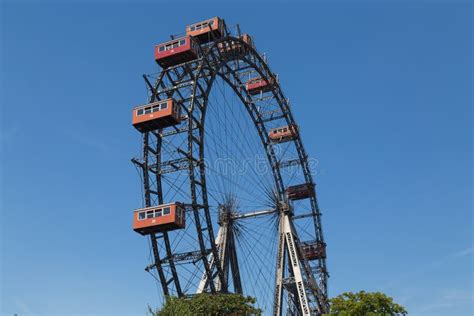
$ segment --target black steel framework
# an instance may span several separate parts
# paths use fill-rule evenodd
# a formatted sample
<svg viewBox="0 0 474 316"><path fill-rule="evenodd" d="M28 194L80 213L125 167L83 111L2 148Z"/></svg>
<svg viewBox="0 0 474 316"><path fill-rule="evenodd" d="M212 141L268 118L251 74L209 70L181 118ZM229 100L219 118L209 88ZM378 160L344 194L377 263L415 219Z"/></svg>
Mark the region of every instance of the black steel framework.
<svg viewBox="0 0 474 316"><path fill-rule="evenodd" d="M298 156L290 160L282 160L275 149L275 145L269 138L270 123L281 122L281 125L296 125L288 100L284 95L276 76L270 69L265 59L257 50L240 39L238 34L232 34L226 30L225 36L199 46L198 59L164 69L155 77L143 75L149 91L149 103L173 97L181 107L184 123L175 127L143 133L142 148L142 157L131 159L141 170L143 175L144 203L146 207L167 202L163 200L163 190L162 175L185 170L188 174L188 184L192 199L186 207L186 214L193 217L198 242L195 249L180 253L174 253L170 236L167 232L150 235L150 239L154 263L147 270L155 269L164 294L174 294L180 297L189 294L183 288L177 266L201 262L208 280L218 280L220 285L217 290L214 282L207 282L207 292L228 292L228 270L223 269L216 244L211 215L209 208L206 180L206 168L204 152L206 111L209 95L216 77L221 78L231 87L246 109L254 125L266 154L274 181L275 195L279 201L286 201L285 190L287 185L281 171L282 168L301 168L306 183L315 183L309 168L308 158L299 135L291 140ZM305 284L313 312L319 314L328 311L327 290L327 281L328 275L325 257L311 262L299 254ZM299 214L290 217L290 221L311 217L314 231L313 240L324 243L321 221L321 214L315 193L309 198L311 210L305 214ZM270 92L263 94L250 95L245 88L245 83L250 73L274 83ZM178 135L187 135L185 143L177 147L175 158L163 157L163 140L171 139ZM291 278L283 281L289 294L295 293ZM222 47L231 47L237 42L240 49L223 54ZM270 98L273 102L274 108L264 108ZM238 267L237 263L232 264L232 274ZM300 243L298 236L294 236L296 244ZM237 285L238 292L242 291L241 285ZM298 308L294 307L298 315Z"/></svg>

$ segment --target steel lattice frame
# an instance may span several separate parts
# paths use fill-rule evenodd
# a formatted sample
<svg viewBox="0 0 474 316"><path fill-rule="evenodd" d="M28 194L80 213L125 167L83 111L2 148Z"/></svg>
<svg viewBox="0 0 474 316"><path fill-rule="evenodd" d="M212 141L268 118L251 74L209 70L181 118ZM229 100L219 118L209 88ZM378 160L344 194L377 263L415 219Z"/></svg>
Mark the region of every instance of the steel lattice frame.
<svg viewBox="0 0 474 316"><path fill-rule="evenodd" d="M188 213L193 214L198 242L197 248L184 253L173 253L169 236L166 232L150 235L154 261L147 269L156 269L165 296L174 293L180 297L189 294L183 291L176 265L185 262L202 262L208 280L218 279L221 285L218 290L213 282L208 282L208 292L228 292L227 280L221 267L208 201L206 182L206 170L204 148L206 110L209 96L214 80L218 77L222 78L233 90L245 107L257 131L271 168L276 194L280 201L285 201L285 183L281 170L290 166L301 168L306 183L314 183L309 167L308 158L299 135L292 140L296 149L297 158L285 161L279 158L269 137L269 123L279 120L284 125L296 124L288 102L267 63L254 47L246 43L239 38L226 33L224 37L216 39L212 43L199 46L199 59L164 69L160 73L155 80L143 75L149 91L149 103L173 97L180 105L187 121L178 128L171 128L143 133L142 158L131 160L143 171L144 202L146 207L166 203L163 199L162 174L187 169L192 200L188 204ZM309 301L313 313L320 314L328 311L327 290L327 273L325 257L311 262L302 255L298 255ZM248 94L243 77L251 71L263 78L274 83L270 96L279 107L266 111L262 111L260 96ZM299 218L311 217L314 228L314 239L320 242L324 242L321 224L320 212L315 194L310 198L311 212L289 217L291 223ZM162 152L163 140L187 133L187 142L175 151L181 156L163 161ZM231 47L237 43L242 47L231 54L222 52L222 47ZM299 243L297 232L294 237L295 243Z"/></svg>

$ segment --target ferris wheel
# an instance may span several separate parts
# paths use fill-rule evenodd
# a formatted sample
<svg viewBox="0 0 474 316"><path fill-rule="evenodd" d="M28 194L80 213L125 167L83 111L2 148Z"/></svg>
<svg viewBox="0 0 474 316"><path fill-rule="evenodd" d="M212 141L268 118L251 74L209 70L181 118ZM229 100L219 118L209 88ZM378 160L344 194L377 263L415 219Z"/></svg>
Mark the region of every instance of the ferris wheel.
<svg viewBox="0 0 474 316"><path fill-rule="evenodd" d="M163 68L159 73L143 76L148 90L147 103L132 109L133 126L142 134L142 152L132 161L140 171L144 194L142 207L133 212L133 230L148 238L150 249L150 263L145 269L156 278L164 297L171 295L181 297L201 293L238 293L256 298L256 304L265 314L282 315L320 315L328 312L326 252L314 182L310 168L311 161L304 149L298 126L275 73L271 71L265 56L258 52L251 36L240 32L239 26L228 28L223 19L217 17L185 27L187 33L155 46L155 61Z"/></svg>

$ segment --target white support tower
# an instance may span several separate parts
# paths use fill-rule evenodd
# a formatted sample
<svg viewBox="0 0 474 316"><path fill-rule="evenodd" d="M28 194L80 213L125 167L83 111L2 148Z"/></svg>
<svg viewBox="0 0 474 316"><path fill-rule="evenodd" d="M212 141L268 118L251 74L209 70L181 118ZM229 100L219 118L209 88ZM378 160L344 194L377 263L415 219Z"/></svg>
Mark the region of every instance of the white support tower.
<svg viewBox="0 0 474 316"><path fill-rule="evenodd" d="M294 228L290 221L289 217L291 211L287 203L281 203L280 208L280 213L278 238L276 277L274 308L273 314L276 316L282 315L282 309L283 289L287 288L289 295L293 297L288 300L298 305L300 314L306 316L311 315L311 311L306 292L306 288L301 269L298 247L295 238ZM286 267L289 274L285 276ZM284 264L288 259L288 265Z"/></svg>

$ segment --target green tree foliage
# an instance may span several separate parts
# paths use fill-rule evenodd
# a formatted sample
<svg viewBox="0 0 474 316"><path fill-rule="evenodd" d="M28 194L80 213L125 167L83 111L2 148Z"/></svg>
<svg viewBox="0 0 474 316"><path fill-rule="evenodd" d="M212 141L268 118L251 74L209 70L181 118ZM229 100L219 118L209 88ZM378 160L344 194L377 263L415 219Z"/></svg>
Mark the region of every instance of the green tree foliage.
<svg viewBox="0 0 474 316"><path fill-rule="evenodd" d="M153 311L150 308L150 314L156 316L173 316L202 315L208 316L227 315L236 316L257 315L261 315L261 310L252 306L257 301L251 297L247 297L237 294L217 294L213 295L203 293L187 298L168 297L165 304L161 310Z"/></svg>
<svg viewBox="0 0 474 316"><path fill-rule="evenodd" d="M394 316L407 315L406 309L402 306L394 302L393 299L380 292L369 293L361 291L357 293L346 292L334 298L330 299L331 309L331 315L346 316Z"/></svg>

